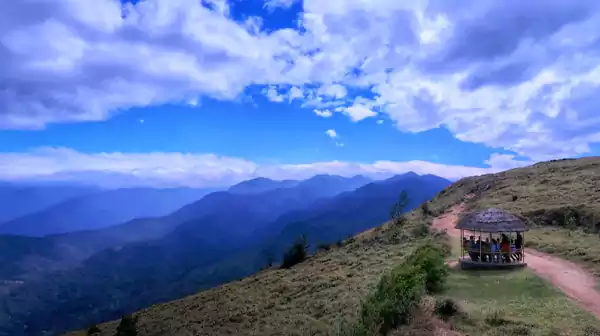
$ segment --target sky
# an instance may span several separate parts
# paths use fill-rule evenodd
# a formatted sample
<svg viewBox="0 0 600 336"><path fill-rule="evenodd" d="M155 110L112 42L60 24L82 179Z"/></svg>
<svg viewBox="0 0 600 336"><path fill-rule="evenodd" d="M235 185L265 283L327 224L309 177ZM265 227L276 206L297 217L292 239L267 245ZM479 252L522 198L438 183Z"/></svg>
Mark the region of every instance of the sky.
<svg viewBox="0 0 600 336"><path fill-rule="evenodd" d="M127 1L109 0L15 0L3 2L0 12L0 180L92 183L108 187L139 186L222 186L259 176L276 179L305 178L318 174L385 176L411 171L434 174L453 179L505 170L551 159L599 155L600 146L600 26L600 1L539 0L515 1L475 0L160 0Z"/></svg>

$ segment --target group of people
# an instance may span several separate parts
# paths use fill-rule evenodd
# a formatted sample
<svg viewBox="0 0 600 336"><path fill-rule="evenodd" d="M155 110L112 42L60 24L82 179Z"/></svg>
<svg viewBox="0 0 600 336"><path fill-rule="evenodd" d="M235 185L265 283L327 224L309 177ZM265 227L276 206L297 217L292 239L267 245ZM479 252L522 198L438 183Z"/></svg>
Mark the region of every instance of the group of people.
<svg viewBox="0 0 600 336"><path fill-rule="evenodd" d="M516 239L512 240L505 234L502 234L498 239L494 238L486 238L485 241L481 241L481 236L476 241L474 236L470 236L468 240L463 236L463 248L467 251L469 256L473 261L490 262L508 262L521 261L523 257L522 250L523 239L521 234L517 233Z"/></svg>

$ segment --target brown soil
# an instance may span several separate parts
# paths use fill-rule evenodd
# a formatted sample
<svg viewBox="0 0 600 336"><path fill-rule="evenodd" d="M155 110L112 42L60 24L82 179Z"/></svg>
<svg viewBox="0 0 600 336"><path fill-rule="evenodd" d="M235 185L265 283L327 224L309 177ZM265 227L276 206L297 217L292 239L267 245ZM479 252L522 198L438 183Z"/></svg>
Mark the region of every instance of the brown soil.
<svg viewBox="0 0 600 336"><path fill-rule="evenodd" d="M529 269L533 270L539 276L549 281L556 287L565 293L568 297L576 302L599 319L600 319L600 293L596 288L596 279L589 273L574 263L528 248L525 250L525 260ZM460 230L454 228L459 215L465 210L465 205L462 203L452 207L445 213L434 220L432 225L433 229L446 230L450 236L460 237Z"/></svg>

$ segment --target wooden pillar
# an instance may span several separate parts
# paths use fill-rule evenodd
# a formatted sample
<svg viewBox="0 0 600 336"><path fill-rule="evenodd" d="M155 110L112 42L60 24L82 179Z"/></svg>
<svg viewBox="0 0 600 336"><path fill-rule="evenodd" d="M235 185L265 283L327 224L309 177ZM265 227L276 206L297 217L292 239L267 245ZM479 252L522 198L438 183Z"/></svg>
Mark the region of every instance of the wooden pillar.
<svg viewBox="0 0 600 336"><path fill-rule="evenodd" d="M479 258L479 262L482 262L482 242L481 237L482 239L482 233L483 232L479 231L479 239L480 247L479 245L480 249Z"/></svg>
<svg viewBox="0 0 600 336"><path fill-rule="evenodd" d="M522 252L521 250L522 257L522 261L524 264L525 260L525 247L524 249L525 244L524 235L525 235L525 231L523 231L522 236L522 246L521 244Z"/></svg>
<svg viewBox="0 0 600 336"><path fill-rule="evenodd" d="M462 259L465 255L465 250L464 252L465 244L462 243L465 241L465 230L461 229L460 230L460 258L457 259L460 261L462 261Z"/></svg>

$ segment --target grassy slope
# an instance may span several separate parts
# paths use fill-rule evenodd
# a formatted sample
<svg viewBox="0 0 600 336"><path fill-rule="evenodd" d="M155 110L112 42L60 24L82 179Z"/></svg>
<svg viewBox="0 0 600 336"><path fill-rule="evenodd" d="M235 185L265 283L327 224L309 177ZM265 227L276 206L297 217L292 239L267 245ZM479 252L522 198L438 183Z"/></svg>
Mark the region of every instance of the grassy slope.
<svg viewBox="0 0 600 336"><path fill-rule="evenodd" d="M546 281L534 275L530 270L524 269L508 271L464 271L458 268L453 268L448 279L448 287L443 296L449 297L458 302L466 317L453 318L452 323L455 328L466 335L573 335L589 336L600 329L600 321L595 320L594 316L584 311ZM458 242L454 239L455 259L458 254Z"/></svg>
<svg viewBox="0 0 600 336"><path fill-rule="evenodd" d="M544 252L551 253L580 264L596 275L600 275L600 246L598 238L600 227L600 156L574 160L563 160L541 163L528 167L516 169L500 173L462 179L441 193L432 201L432 209L438 212L460 201L464 195L471 194L476 196L468 201L469 208L475 210L496 207L519 214L527 218L532 230L525 235L525 244ZM572 221L566 220L571 215Z"/></svg>
<svg viewBox="0 0 600 336"><path fill-rule="evenodd" d="M409 235L410 225L403 230L387 224L380 228L368 231L351 240L341 247L335 247L330 251L317 254L307 261L288 270L270 269L250 277L168 303L156 305L138 312L141 335L333 335L337 327L344 319L352 319L356 314L361 300L378 280L384 271L401 262L419 241ZM117 320L100 326L103 336L113 335ZM413 214L411 223L417 223L418 217Z"/></svg>
<svg viewBox="0 0 600 336"><path fill-rule="evenodd" d="M402 261L415 244L405 233L386 224L382 229L368 231L349 244L318 255L290 270L268 270L251 277L172 302L154 306L139 312L141 335L207 335L211 334L236 335L319 335L334 334L336 325L341 319L354 319L360 301L377 281L383 271ZM527 216L534 226L525 239L541 250L546 250L586 264L591 269L600 269L600 248L596 247L597 241L595 215L600 219L600 158L589 158L573 161L569 160L539 164L498 174L463 179L447 189L431 202L430 208L437 213L458 202L467 194L476 195L468 202L472 210L495 206ZM546 283L525 270L511 273L464 273L456 270L451 273L448 294L462 304L466 317L453 321L456 328L468 335L491 335L528 330L532 335L582 335L599 326L598 322ZM564 215L570 208L578 214L577 229L562 227ZM503 325L490 325L490 317L497 310L502 310L506 320ZM116 325L115 321L100 326L104 335L112 335ZM577 243L585 252L573 252L572 247ZM418 217L413 215L413 224Z"/></svg>

